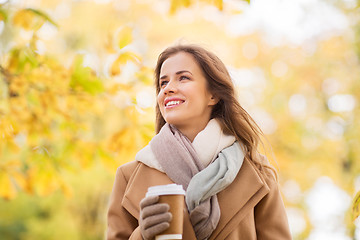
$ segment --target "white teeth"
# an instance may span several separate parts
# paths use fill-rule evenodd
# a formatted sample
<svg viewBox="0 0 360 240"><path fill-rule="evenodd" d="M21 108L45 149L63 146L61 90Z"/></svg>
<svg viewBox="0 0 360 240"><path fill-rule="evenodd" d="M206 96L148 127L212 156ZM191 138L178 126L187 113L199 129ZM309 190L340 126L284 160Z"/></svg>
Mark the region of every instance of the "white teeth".
<svg viewBox="0 0 360 240"><path fill-rule="evenodd" d="M181 101L169 101L166 105L166 107L180 104Z"/></svg>

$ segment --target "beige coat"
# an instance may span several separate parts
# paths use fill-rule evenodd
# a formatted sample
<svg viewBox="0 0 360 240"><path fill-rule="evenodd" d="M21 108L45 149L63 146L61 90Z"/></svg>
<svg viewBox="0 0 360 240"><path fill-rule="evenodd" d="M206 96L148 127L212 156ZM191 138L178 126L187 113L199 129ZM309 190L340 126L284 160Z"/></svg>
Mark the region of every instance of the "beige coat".
<svg viewBox="0 0 360 240"><path fill-rule="evenodd" d="M280 194L277 183L272 175L263 174L249 161L244 158L244 162L235 180L224 190L217 194L221 213L219 224L210 237L210 240L215 239L222 240L226 239L247 240L287 240L291 239L285 209ZM107 240L124 239L142 239L138 225L139 211L139 203L144 196L149 186L168 184L173 183L165 174L155 169L149 167L137 161L133 161L118 168L112 193L110 199L108 215L108 223ZM183 240L189 240L196 239L189 217L186 207L184 207L183 234Z"/></svg>

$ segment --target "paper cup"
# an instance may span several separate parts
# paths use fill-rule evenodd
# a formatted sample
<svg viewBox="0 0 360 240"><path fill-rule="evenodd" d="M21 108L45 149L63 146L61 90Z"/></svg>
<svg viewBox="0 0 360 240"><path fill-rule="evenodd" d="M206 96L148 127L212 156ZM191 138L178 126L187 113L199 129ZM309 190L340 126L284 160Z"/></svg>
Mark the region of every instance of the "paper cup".
<svg viewBox="0 0 360 240"><path fill-rule="evenodd" d="M155 237L156 240L182 239L183 227L183 218L184 198L185 192L183 189L182 185L172 184L162 185L157 186L149 187L146 196L159 195L159 203L167 203L170 207L169 211L172 215L172 219L170 223L170 227L166 230L160 234Z"/></svg>

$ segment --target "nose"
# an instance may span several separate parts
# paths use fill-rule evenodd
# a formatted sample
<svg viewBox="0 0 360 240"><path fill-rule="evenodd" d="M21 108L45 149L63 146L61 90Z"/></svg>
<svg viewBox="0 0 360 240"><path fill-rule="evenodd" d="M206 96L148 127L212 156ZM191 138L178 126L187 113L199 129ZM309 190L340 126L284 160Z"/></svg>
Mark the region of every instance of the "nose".
<svg viewBox="0 0 360 240"><path fill-rule="evenodd" d="M176 85L175 81L171 80L166 84L166 85L164 89L164 94L172 93L176 92Z"/></svg>

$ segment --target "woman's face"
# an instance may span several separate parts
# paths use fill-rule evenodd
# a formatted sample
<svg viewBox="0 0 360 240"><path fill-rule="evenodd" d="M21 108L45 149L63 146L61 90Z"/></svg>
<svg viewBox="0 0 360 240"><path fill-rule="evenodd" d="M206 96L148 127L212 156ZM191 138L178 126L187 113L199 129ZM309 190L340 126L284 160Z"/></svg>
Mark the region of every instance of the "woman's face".
<svg viewBox="0 0 360 240"><path fill-rule="evenodd" d="M180 52L171 56L164 61L160 70L159 80L160 90L157 98L157 102L162 115L167 123L175 125L180 131L192 129L201 130L205 127L209 120L211 115L212 108L217 102L207 88L207 81L200 67L191 54L184 52Z"/></svg>

